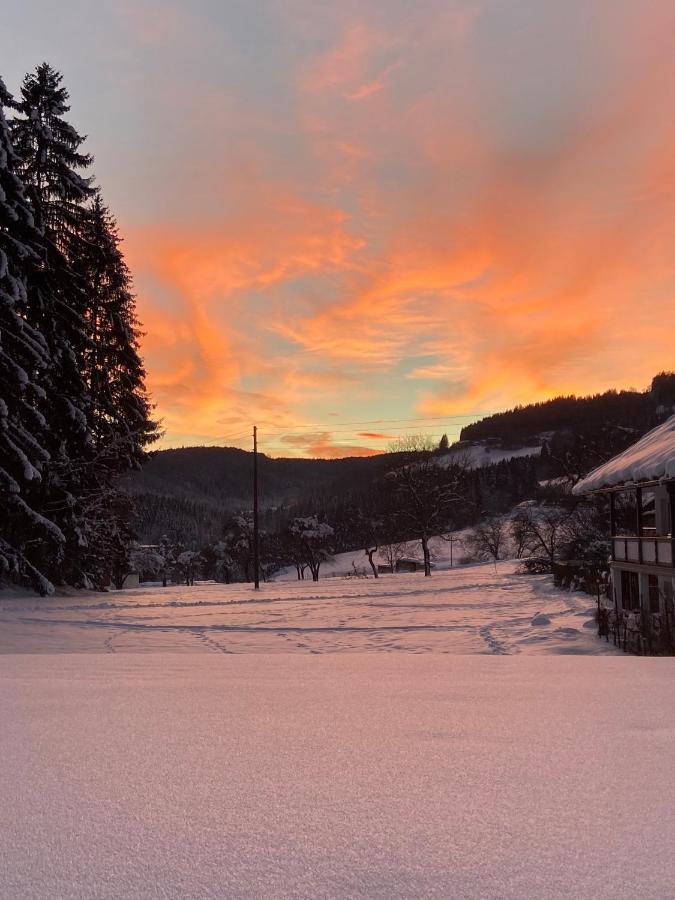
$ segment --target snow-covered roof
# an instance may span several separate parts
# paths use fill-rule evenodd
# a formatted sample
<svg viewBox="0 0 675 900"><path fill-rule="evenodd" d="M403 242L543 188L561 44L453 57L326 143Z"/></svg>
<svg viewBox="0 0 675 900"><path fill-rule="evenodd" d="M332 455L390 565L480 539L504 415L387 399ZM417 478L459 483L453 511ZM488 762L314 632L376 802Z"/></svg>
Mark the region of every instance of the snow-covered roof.
<svg viewBox="0 0 675 900"><path fill-rule="evenodd" d="M574 486L573 493L578 494L624 485L675 479L675 414L648 433L632 446L592 471Z"/></svg>
<svg viewBox="0 0 675 900"><path fill-rule="evenodd" d="M424 565L423 559L418 558L411 556L405 556L395 560L400 563L405 563L414 564L422 566ZM433 562L431 565L433 566Z"/></svg>

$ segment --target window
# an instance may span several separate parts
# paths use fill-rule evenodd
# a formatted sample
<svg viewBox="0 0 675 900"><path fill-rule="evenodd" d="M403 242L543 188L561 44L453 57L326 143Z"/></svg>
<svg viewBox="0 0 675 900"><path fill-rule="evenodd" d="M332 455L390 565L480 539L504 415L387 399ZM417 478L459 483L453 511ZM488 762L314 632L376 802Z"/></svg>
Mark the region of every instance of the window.
<svg viewBox="0 0 675 900"><path fill-rule="evenodd" d="M648 575L648 591L649 613L660 613L660 596L658 576L654 575Z"/></svg>
<svg viewBox="0 0 675 900"><path fill-rule="evenodd" d="M632 610L639 609L640 605L639 588L639 581L637 572L621 571L621 586L622 608L625 610Z"/></svg>
<svg viewBox="0 0 675 900"><path fill-rule="evenodd" d="M656 534L656 511L655 494L653 490L642 490L641 518L642 524L642 533L647 536Z"/></svg>
<svg viewBox="0 0 675 900"><path fill-rule="evenodd" d="M631 536L636 535L637 515L636 496L635 491L622 491L615 494L615 535Z"/></svg>

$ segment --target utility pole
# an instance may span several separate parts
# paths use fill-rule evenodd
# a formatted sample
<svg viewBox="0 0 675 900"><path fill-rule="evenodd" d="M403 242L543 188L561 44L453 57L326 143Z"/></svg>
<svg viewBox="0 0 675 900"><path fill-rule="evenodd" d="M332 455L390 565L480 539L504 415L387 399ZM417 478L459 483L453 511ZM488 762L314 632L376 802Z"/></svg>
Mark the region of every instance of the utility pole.
<svg viewBox="0 0 675 900"><path fill-rule="evenodd" d="M258 510L258 465L257 442L257 426L253 426L253 545L254 589L259 590L259 533Z"/></svg>

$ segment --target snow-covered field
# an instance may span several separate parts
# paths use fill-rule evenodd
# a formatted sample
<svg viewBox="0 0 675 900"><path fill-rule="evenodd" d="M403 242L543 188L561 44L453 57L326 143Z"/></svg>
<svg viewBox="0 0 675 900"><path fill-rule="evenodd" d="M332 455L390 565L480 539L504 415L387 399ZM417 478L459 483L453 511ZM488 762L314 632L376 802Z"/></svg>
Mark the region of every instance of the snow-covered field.
<svg viewBox="0 0 675 900"><path fill-rule="evenodd" d="M263 585L257 597L249 586L204 585L42 599L5 595L0 607L0 898L413 898L667 898L675 881L675 766L675 660L626 657L593 636L590 597L553 591L545 578L516 575L512 563L422 574Z"/></svg>
<svg viewBox="0 0 675 900"><path fill-rule="evenodd" d="M73 654L0 656L0 836L0 895L4 898L384 898L670 898L675 884L675 768L671 757L675 733L675 666L671 660L618 657L496 657L353 653L339 655Z"/></svg>
<svg viewBox="0 0 675 900"><path fill-rule="evenodd" d="M504 562L436 572L426 580L422 574L389 575L378 578L328 578L315 582L280 581L262 585L257 595L250 585L203 584L192 587L144 588L113 593L28 600L0 600L0 652L103 652L200 651L228 653L315 653L353 651L386 651L501 654L524 653L606 653L614 650L595 637L592 597L553 590L547 577L517 575L515 563Z"/></svg>

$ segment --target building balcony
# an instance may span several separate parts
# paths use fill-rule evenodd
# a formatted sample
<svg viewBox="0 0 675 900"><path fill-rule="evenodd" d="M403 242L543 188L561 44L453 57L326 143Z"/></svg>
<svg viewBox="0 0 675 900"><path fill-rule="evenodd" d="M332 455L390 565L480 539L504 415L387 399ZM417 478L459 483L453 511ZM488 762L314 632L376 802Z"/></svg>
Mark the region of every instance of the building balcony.
<svg viewBox="0 0 675 900"><path fill-rule="evenodd" d="M642 565L675 567L675 540L670 536L642 535L644 536L616 536L612 537L613 549L613 561L618 562L628 562Z"/></svg>

